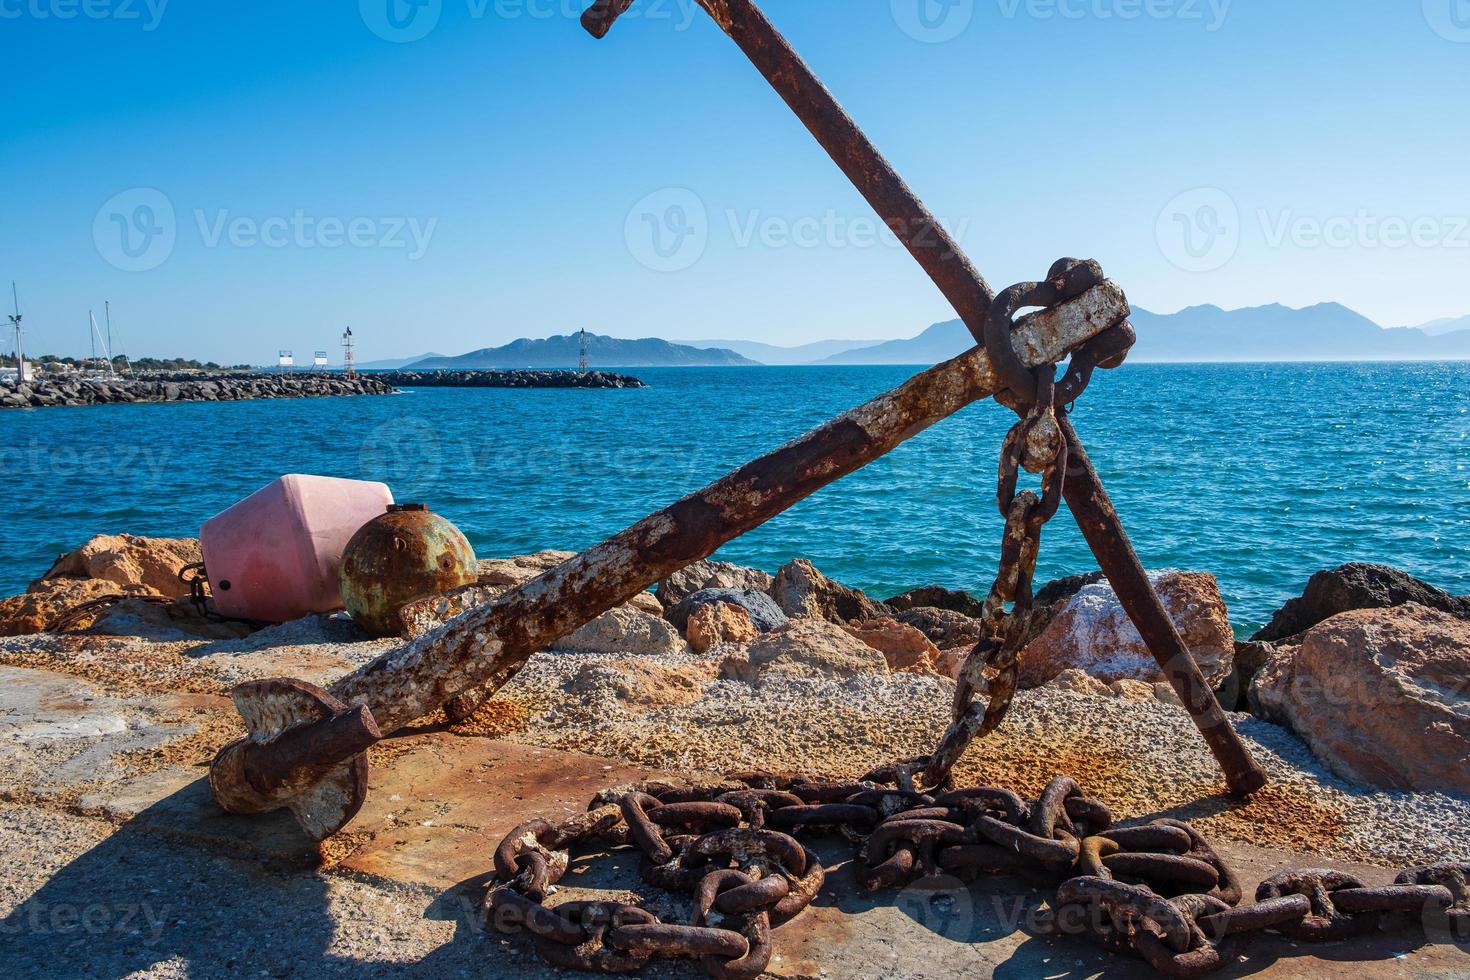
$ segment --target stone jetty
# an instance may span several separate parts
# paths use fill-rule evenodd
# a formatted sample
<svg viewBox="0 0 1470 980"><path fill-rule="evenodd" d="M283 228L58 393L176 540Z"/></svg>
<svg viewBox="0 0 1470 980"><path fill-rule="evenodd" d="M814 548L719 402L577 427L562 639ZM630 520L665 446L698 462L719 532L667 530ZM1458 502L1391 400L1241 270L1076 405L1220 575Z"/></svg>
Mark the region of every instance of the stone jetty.
<svg viewBox="0 0 1470 980"><path fill-rule="evenodd" d="M119 379L46 378L13 387L0 387L0 408L31 408L126 403L225 401L274 398L303 398L391 394L403 387L563 388L618 389L647 387L636 378L606 372L477 370L473 371L388 372L359 374L349 378L339 374L161 374Z"/></svg>
<svg viewBox="0 0 1470 980"><path fill-rule="evenodd" d="M255 374L160 374L118 379L77 378L41 379L15 387L0 388L0 407L29 408L126 403L225 401L271 398L300 398L392 394L395 390L393 385L375 376L361 375L350 378L337 374L299 374L277 375Z"/></svg>
<svg viewBox="0 0 1470 980"><path fill-rule="evenodd" d="M601 371L585 372L527 369L529 370L397 371L372 375L398 387L477 387L500 388L602 388L614 389L647 387L644 383L634 377Z"/></svg>

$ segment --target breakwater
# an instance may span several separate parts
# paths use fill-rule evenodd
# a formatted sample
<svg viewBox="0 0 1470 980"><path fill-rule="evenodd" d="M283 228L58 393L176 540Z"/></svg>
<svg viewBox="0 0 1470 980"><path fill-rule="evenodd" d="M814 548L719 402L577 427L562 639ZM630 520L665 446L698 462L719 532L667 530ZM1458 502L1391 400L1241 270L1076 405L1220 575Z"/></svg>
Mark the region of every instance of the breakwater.
<svg viewBox="0 0 1470 980"><path fill-rule="evenodd" d="M126 403L225 401L391 394L401 387L611 389L644 388L644 383L633 377L600 371L586 372L539 370L469 370L451 371L361 373L349 378L337 373L317 374L222 374L174 373L112 379L84 378L44 378L18 386L0 387L0 408L31 408Z"/></svg>
<svg viewBox="0 0 1470 980"><path fill-rule="evenodd" d="M308 398L338 396L391 394L396 390L392 384L376 376L360 375L350 378L337 374L230 374L208 375L189 373L185 374L162 374L116 379L83 378L41 379L17 386L0 387L0 407L29 408L126 403L223 401L282 398Z"/></svg>
<svg viewBox="0 0 1470 980"><path fill-rule="evenodd" d="M642 388L647 386L637 378L603 371L587 371L527 370L398 371L377 373L372 376L386 381L396 387L472 387L495 388L582 388L601 389Z"/></svg>

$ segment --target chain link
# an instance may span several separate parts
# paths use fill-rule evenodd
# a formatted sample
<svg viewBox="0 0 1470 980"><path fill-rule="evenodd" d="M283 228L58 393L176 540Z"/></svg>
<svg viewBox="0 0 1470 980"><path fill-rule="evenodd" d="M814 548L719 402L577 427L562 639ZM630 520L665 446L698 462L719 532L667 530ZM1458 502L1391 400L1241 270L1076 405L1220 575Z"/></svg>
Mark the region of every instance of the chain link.
<svg viewBox="0 0 1470 980"><path fill-rule="evenodd" d="M1435 915L1470 939L1470 863L1408 868L1390 886L1368 887L1353 876L1319 868L1280 873L1261 883L1248 907L1239 877L1194 827L1176 819L1118 828L1109 809L1070 778L1059 775L1034 802L1001 787L953 788L952 770L969 744L1001 724L1013 699L1033 601L1032 587L1042 528L1059 510L1070 453L1056 416L1084 390L1095 368L1121 365L1135 337L1126 320L1076 350L1060 383L1053 363L1030 369L1010 335L1018 309L1055 305L1104 280L1098 263L1064 259L1053 265L1046 282L1020 284L1001 293L991 308L984 335L992 367L1010 389L996 397L1020 416L1001 444L996 501L1005 522L998 573L982 610L981 637L960 670L949 726L933 754L875 769L857 782L824 782L808 777L743 772L709 787L645 784L599 793L585 813L559 824L533 820L514 829L495 852L495 882L488 891L485 909L497 929L529 932L541 957L555 966L608 973L638 972L655 956L698 958L712 977L733 980L758 977L771 962L773 928L805 911L825 883L825 869L795 834L838 832L857 846L858 881L872 892L943 872L968 880L988 874L1034 874L1059 883L1052 906L1056 931L1088 934L1114 952L1138 956L1169 977L1200 977L1236 962L1249 935L1270 930L1303 941L1332 941L1378 929L1391 914ZM641 877L658 888L693 894L690 924L667 923L635 905L586 901L546 905L570 862L569 848L592 841L602 848L636 846ZM1040 476L1041 490L1018 490L1021 470Z"/></svg>
<svg viewBox="0 0 1470 980"><path fill-rule="evenodd" d="M558 824L534 820L514 828L495 852L495 882L487 892L486 914L499 931L530 933L539 955L557 967L605 973L639 972L655 957L696 958L716 978L754 978L766 970L772 955L772 929L804 912L820 892L826 873L815 854L793 834L842 832L856 843L857 880L868 892L897 887L940 872L969 880L993 874L1041 876L1058 884L1051 906L1054 934L1089 935L1113 952L1140 957L1169 977L1200 977L1238 961L1251 934L1270 931L1304 942L1332 941L1375 931L1396 915L1446 921L1470 938L1470 864L1443 864L1407 869L1391 885L1369 887L1352 875L1320 868L1284 872L1261 882L1252 905L1242 906L1243 887L1232 869L1190 823L1168 819L1116 828L1112 812L1069 777L1056 777L1034 802L1002 788L978 787L931 794L869 782L834 783L798 776L744 774L711 787L646 784L601 792L584 813ZM693 894L690 924L667 923L636 905L591 900L546 905L570 862L570 848L584 844L601 849L632 846L642 851L641 874L651 885Z"/></svg>
<svg viewBox="0 0 1470 980"><path fill-rule="evenodd" d="M1005 719L1017 690L1020 652L1026 640L1033 607L1033 582L1043 526L1059 511L1068 464L1068 447L1056 414L1080 395L1097 367L1111 368L1120 365L1134 342L1133 328L1124 320L1075 351L1061 383L1056 380L1057 364L1048 363L1031 369L1013 345L1014 314L1023 307L1057 305L1106 280L1099 263L1067 258L1054 263L1045 282L1018 284L1000 293L990 307L985 330L985 345L992 367L1008 387L997 399L1021 416L1002 442L998 465L997 505L1005 521L998 572L980 615L980 637L958 672L950 724L932 755L897 764L888 773L908 788L917 774L927 786L943 787L969 744L993 732ZM1021 470L1040 476L1041 492L1018 491Z"/></svg>

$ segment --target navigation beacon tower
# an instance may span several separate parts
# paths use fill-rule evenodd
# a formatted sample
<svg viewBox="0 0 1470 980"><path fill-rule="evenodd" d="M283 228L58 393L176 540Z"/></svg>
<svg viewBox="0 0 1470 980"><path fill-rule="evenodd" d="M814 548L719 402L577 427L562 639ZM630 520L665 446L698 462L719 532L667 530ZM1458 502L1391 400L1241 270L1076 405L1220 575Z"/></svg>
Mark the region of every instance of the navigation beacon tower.
<svg viewBox="0 0 1470 980"><path fill-rule="evenodd" d="M354 346L353 333L349 325L342 336L342 345L344 352L344 377L351 378L355 376L354 355Z"/></svg>

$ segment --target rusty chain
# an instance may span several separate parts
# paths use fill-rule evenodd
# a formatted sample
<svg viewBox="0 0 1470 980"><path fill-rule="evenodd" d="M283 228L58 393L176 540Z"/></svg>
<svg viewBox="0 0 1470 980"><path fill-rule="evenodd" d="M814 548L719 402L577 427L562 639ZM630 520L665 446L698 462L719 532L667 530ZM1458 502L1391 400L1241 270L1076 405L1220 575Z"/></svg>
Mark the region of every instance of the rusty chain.
<svg viewBox="0 0 1470 980"><path fill-rule="evenodd" d="M997 296L985 324L985 342L992 366L1009 389L996 397L1020 416L1001 444L996 503L1006 520L998 574L983 607L981 637L960 670L950 724L933 754L873 770L856 783L824 782L808 777L744 773L712 786L642 785L599 793L586 812L558 825L536 820L513 829L495 853L495 879L486 896L486 914L499 931L528 931L541 958L557 967L607 973L640 972L655 956L697 958L712 977L731 980L761 976L772 957L772 929L804 912L823 885L826 870L796 834L836 832L856 844L861 887L874 892L943 873L969 880L991 874L1037 874L1059 883L1051 908L1056 933L1089 934L1111 951L1138 956L1169 977L1200 977L1234 963L1250 934L1271 931L1301 941L1332 941L1377 930L1385 914L1440 915L1451 930L1470 938L1470 863L1408 868L1390 886L1368 887L1351 875L1319 868L1280 873L1261 883L1248 907L1239 877L1196 829L1181 820L1115 828L1112 813L1071 778L1057 776L1034 802L999 787L954 788L952 770L970 743L998 727L1012 703L1033 600L1032 585L1042 529L1060 507L1070 451L1057 416L1084 391L1095 369L1119 366L1134 342L1133 328L1124 320L1075 351L1060 382L1053 363L1030 370L1013 345L1014 317L1021 308L1056 306L1105 280L1098 263L1064 259L1053 265L1045 282L1015 285ZM547 902L570 863L570 848L584 843L640 850L639 874L655 888L694 895L689 924L669 923L635 904L601 901ZM1017 490L1022 469L1040 476L1041 492Z"/></svg>
<svg viewBox="0 0 1470 980"><path fill-rule="evenodd" d="M1020 283L1001 292L989 308L984 331L986 351L993 369L1008 387L996 398L1021 416L1002 441L998 471L997 504L1005 521L998 572L980 615L981 637L959 670L949 726L932 755L897 764L888 772L901 785L911 789L914 776L922 775L925 786L942 787L970 743L993 732L1004 721L1018 686L1018 657L1025 642L1033 603L1033 581L1043 527L1059 510L1068 464L1068 446L1056 417L1085 390L1095 369L1119 367L1135 341L1134 328L1124 319L1073 353L1063 379L1056 380L1056 363L1029 368L1015 347L1013 333L1017 311L1027 307L1054 307L1106 280L1098 262L1064 258L1053 264L1044 282ZM1018 491L1020 470L1040 475L1042 492ZM980 693L988 691L988 700L979 700Z"/></svg>
<svg viewBox="0 0 1470 980"><path fill-rule="evenodd" d="M485 915L499 932L528 932L540 957L556 967L602 973L638 973L655 957L699 959L709 975L726 980L761 976L772 958L772 929L804 912L823 886L826 870L796 834L838 832L856 844L860 883L868 892L897 887L943 872L968 881L987 875L1033 875L1059 883L1050 909L1053 933L1089 935L1112 952L1137 956L1170 977L1200 977L1236 962L1250 934L1269 931L1309 943L1338 940L1378 930L1389 913L1439 919L1470 940L1470 864L1441 864L1407 869L1390 886L1368 887L1352 875L1324 869L1285 871L1259 884L1253 904L1242 906L1243 887L1229 866L1191 824L1169 819L1116 828L1112 813L1071 778L1057 776L1034 802L1002 788L983 787L926 793L873 781L825 782L808 777L748 773L714 785L685 787L656 783L603 791L584 812L557 825L537 819L514 828L494 852L495 878L486 895ZM639 875L655 888L694 895L689 924L666 922L636 904L608 901L547 902L571 862L570 849L585 843L602 849L634 847L641 853Z"/></svg>

